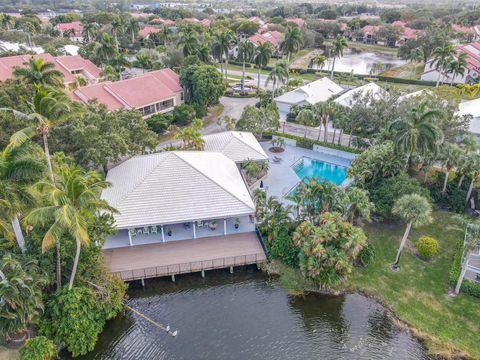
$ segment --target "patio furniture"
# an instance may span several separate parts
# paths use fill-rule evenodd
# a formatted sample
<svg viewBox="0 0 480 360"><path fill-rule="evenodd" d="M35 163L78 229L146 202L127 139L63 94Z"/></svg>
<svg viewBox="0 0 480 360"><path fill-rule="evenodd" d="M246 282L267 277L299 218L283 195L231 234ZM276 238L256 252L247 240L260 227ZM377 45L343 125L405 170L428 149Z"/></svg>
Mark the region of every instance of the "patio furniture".
<svg viewBox="0 0 480 360"><path fill-rule="evenodd" d="M183 224L185 229L187 230L190 229L190 223L185 223Z"/></svg>
<svg viewBox="0 0 480 360"><path fill-rule="evenodd" d="M216 230L218 223L214 220L209 222L209 227L212 231Z"/></svg>
<svg viewBox="0 0 480 360"><path fill-rule="evenodd" d="M151 226L150 230L151 234L157 234L157 226Z"/></svg>
<svg viewBox="0 0 480 360"><path fill-rule="evenodd" d="M132 236L132 237L137 235L136 230L134 228L130 228L129 230L128 228L129 235Z"/></svg>
<svg viewBox="0 0 480 360"><path fill-rule="evenodd" d="M137 234L138 235L142 235L143 233L142 229L135 229Z"/></svg>
<svg viewBox="0 0 480 360"><path fill-rule="evenodd" d="M203 228L204 224L204 222L202 221L197 221L197 227L199 228Z"/></svg>
<svg viewBox="0 0 480 360"><path fill-rule="evenodd" d="M143 234L148 235L149 233L149 228L150 227L146 226L144 227L143 228Z"/></svg>
<svg viewBox="0 0 480 360"><path fill-rule="evenodd" d="M282 160L282 158L275 156L273 156L273 162L276 163L280 163Z"/></svg>

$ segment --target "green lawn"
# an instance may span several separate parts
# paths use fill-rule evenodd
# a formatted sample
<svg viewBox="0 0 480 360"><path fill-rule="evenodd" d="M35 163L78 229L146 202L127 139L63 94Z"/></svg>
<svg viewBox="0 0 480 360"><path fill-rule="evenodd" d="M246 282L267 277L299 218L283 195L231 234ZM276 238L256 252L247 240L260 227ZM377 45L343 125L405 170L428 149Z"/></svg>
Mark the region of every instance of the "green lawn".
<svg viewBox="0 0 480 360"><path fill-rule="evenodd" d="M394 259L396 250L404 230L403 224L370 224L365 227L370 242L375 246L376 258L367 268L356 270L348 281L349 287L376 296L391 307L395 314L413 328L415 333L426 340L426 345L432 353L448 355L462 353L474 358L480 358L480 299L462 295L455 297L448 296L448 278L456 240L463 235L447 229L453 215L445 212L436 212L434 223L426 227L413 231L410 237L413 241L422 235L431 235L439 241L440 253L435 262L427 263L418 259L406 248L401 259L401 271L395 272L391 271L389 265Z"/></svg>
<svg viewBox="0 0 480 360"><path fill-rule="evenodd" d="M5 347L1 346L0 347L0 359L5 360L17 360L19 357L19 351L16 349L9 349Z"/></svg>

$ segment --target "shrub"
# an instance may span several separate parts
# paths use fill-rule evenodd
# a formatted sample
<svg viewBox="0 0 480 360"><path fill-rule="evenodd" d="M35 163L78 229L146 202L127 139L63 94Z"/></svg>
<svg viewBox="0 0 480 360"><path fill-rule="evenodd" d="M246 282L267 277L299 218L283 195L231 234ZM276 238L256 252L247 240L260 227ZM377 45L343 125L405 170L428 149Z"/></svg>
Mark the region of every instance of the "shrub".
<svg viewBox="0 0 480 360"><path fill-rule="evenodd" d="M37 336L27 340L24 346L20 350L20 360L47 360L52 359L55 355L55 347L53 341L43 336Z"/></svg>
<svg viewBox="0 0 480 360"><path fill-rule="evenodd" d="M334 149L358 154L362 152L362 151L356 149L341 145L325 142L303 137L293 135L279 132L270 132L269 134L265 134L264 137L267 138L270 136L274 135L288 139L296 140L296 146L308 149L313 149L313 145L318 145Z"/></svg>
<svg viewBox="0 0 480 360"><path fill-rule="evenodd" d="M375 256L375 250L373 246L369 243L367 243L362 249L359 253L358 258L359 261L362 266L368 266L373 260Z"/></svg>
<svg viewBox="0 0 480 360"><path fill-rule="evenodd" d="M371 201L375 204L375 212L379 215L385 218L391 217L391 212L395 201L404 194L418 194L427 198L430 200L429 191L422 186L419 181L411 177L405 173L401 173L395 176L383 179L377 184L369 188L370 196Z"/></svg>
<svg viewBox="0 0 480 360"><path fill-rule="evenodd" d="M173 122L180 126L182 126L189 125L193 120L196 114L196 110L195 109L192 105L187 104L183 104L174 108L173 113Z"/></svg>
<svg viewBox="0 0 480 360"><path fill-rule="evenodd" d="M438 242L437 240L431 237L427 236L422 236L416 241L415 245L420 257L424 259L429 259L436 255L438 252L439 247Z"/></svg>
<svg viewBox="0 0 480 360"><path fill-rule="evenodd" d="M275 236L273 236L270 242L267 242L269 253L272 257L281 259L282 262L291 267L298 268L299 266L299 259L298 255L300 249L294 245L292 240L291 231L289 224L283 224L277 232Z"/></svg>
<svg viewBox="0 0 480 360"><path fill-rule="evenodd" d="M207 111L205 107L205 106L200 103L193 103L193 106L195 110L195 113L196 117L201 118L202 118L206 115Z"/></svg>
<svg viewBox="0 0 480 360"><path fill-rule="evenodd" d="M173 120L173 117L171 113L167 113L163 114L158 114L154 115L146 120L146 122L150 130L151 130L158 134L161 134L165 132L171 124Z"/></svg>

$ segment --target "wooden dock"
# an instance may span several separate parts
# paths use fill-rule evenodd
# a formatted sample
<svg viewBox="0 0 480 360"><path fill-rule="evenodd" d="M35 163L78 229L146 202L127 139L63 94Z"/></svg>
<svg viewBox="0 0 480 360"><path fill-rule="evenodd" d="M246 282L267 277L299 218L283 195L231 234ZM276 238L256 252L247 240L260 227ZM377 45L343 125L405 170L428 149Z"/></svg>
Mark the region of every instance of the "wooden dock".
<svg viewBox="0 0 480 360"><path fill-rule="evenodd" d="M255 232L250 232L223 236L208 237L191 240L180 240L161 243L123 247L103 250L107 266L112 273L119 274L124 281L136 280L174 275L260 263L266 261L266 255L260 240Z"/></svg>

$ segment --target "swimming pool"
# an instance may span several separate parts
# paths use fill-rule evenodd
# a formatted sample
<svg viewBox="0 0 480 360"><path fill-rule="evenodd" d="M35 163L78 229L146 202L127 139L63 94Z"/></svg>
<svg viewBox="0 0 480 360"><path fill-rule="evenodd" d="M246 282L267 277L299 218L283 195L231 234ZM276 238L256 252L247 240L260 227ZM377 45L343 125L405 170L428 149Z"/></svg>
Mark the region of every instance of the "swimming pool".
<svg viewBox="0 0 480 360"><path fill-rule="evenodd" d="M339 165L333 164L310 158L306 157L303 157L297 161L292 167L298 177L302 180L309 177L317 177L323 179L323 180L332 182L338 185L342 184L347 176L347 167Z"/></svg>

